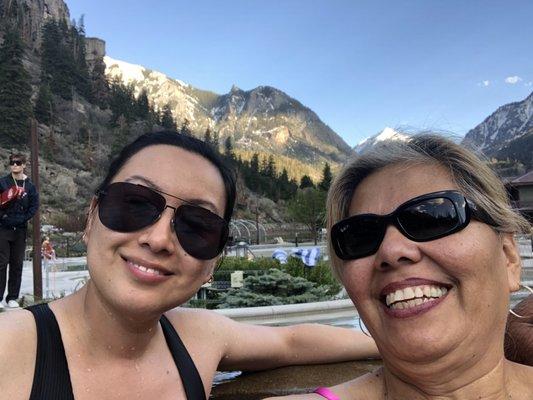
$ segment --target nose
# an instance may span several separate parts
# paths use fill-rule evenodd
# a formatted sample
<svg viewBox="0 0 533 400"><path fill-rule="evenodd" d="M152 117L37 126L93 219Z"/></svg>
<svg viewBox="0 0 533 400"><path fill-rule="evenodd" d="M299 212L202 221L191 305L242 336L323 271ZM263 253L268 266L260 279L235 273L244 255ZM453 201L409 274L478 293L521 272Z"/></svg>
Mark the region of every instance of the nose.
<svg viewBox="0 0 533 400"><path fill-rule="evenodd" d="M172 254L176 252L176 242L177 240L173 231L171 224L174 214L174 209L171 207L167 207L170 209L165 209L158 220L152 225L144 229L138 240L140 245L148 247L153 253L161 253Z"/></svg>
<svg viewBox="0 0 533 400"><path fill-rule="evenodd" d="M402 266L406 266L414 264L420 261L422 257L422 253L417 243L407 238L393 225L389 225L386 230L384 237L375 257L375 266L380 269L397 268Z"/></svg>

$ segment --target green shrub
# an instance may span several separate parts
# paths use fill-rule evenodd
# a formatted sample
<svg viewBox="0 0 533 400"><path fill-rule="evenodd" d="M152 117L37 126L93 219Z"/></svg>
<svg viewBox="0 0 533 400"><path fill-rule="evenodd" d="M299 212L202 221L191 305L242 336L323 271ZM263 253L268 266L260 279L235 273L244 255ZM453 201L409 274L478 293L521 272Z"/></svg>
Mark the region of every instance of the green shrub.
<svg viewBox="0 0 533 400"><path fill-rule="evenodd" d="M245 278L243 288L237 289L231 289L220 295L221 302L217 308L228 308L291 304L303 303L320 301L329 299L328 287L324 286L320 286L301 277L296 277L289 274L278 269L270 269L265 274Z"/></svg>

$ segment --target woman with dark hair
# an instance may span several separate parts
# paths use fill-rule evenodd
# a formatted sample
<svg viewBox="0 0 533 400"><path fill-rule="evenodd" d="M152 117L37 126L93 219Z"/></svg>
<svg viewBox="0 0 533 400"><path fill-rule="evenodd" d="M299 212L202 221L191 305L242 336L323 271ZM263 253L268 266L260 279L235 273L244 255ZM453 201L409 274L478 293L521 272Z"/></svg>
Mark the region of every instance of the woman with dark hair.
<svg viewBox="0 0 533 400"><path fill-rule="evenodd" d="M228 227L235 200L235 177L211 148L195 138L173 132L161 132L142 136L125 148L111 165L108 173L91 202L84 238L86 245L90 280L80 291L56 301L0 316L0 385L2 398L42 400L85 399L176 399L205 400L210 392L211 384L217 368L255 370L290 364L313 363L344 360L377 355L373 341L351 330L310 324L280 328L264 327L240 324L209 311L176 308L192 297L205 282L209 281L228 237Z"/></svg>
<svg viewBox="0 0 533 400"><path fill-rule="evenodd" d="M405 141L390 141L355 159L342 170L330 188L327 205L328 216L329 246L333 267L355 305L363 321L375 340L384 364L374 372L332 388L317 388L313 394L289 396L290 399L439 400L452 399L533 400L533 368L506 360L504 352L504 335L509 307L510 293L520 289L521 260L513 234L529 231L529 224L511 208L504 186L494 173L476 156L456 143L436 135L420 135Z"/></svg>

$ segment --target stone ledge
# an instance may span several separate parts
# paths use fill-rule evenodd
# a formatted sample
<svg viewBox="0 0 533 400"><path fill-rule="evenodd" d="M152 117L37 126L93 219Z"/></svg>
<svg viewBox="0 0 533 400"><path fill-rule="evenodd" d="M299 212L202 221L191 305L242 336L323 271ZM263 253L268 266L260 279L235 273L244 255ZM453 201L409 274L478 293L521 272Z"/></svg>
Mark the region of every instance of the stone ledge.
<svg viewBox="0 0 533 400"><path fill-rule="evenodd" d="M367 361L355 361L331 364L284 367L272 370L249 373L245 373L232 381L220 384L214 387L210 398L216 400L257 400L272 396L280 396L290 394L307 393L312 391L319 386L332 386L355 378L372 371L381 366L381 360L369 360Z"/></svg>

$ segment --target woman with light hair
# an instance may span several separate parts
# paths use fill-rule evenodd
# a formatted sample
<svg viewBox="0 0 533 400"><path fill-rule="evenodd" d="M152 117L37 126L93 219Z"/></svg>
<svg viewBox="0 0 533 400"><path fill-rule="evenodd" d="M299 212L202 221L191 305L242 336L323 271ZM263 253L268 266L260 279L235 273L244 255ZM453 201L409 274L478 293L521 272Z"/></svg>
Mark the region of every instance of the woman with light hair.
<svg viewBox="0 0 533 400"><path fill-rule="evenodd" d="M533 399L533 368L508 361L504 354L504 334L509 308L509 294L520 289L521 260L514 237L515 233L529 231L529 224L511 209L504 187L495 174L476 156L456 143L436 135L420 135L405 141L388 142L348 164L336 178L330 190L327 205L330 256L335 270L380 350L384 366L376 371L332 388L319 388L312 394L286 397L293 399L386 399L405 400L428 399Z"/></svg>

